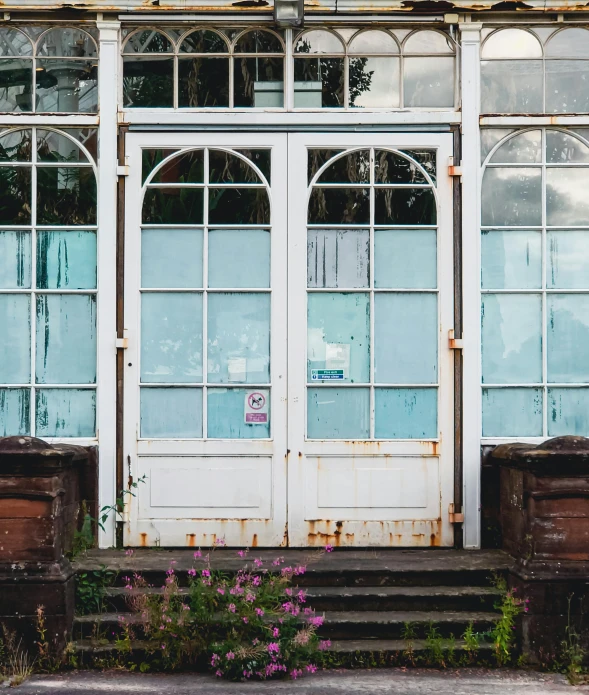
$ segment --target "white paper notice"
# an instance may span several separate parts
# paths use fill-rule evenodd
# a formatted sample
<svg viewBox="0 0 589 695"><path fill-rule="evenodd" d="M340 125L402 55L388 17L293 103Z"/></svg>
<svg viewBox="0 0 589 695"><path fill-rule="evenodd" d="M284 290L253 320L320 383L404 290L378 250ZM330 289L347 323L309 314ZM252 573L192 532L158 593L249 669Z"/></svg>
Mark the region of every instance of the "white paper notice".
<svg viewBox="0 0 589 695"><path fill-rule="evenodd" d="M228 358L228 381L232 383L243 383L246 381L247 367L246 358Z"/></svg>
<svg viewBox="0 0 589 695"><path fill-rule="evenodd" d="M249 391L245 393L244 414L244 422L247 424L268 424L268 397L269 393L267 390L259 391Z"/></svg>
<svg viewBox="0 0 589 695"><path fill-rule="evenodd" d="M349 379L350 357L350 344L340 344L326 343L326 351L325 368L328 370L343 370L343 379Z"/></svg>

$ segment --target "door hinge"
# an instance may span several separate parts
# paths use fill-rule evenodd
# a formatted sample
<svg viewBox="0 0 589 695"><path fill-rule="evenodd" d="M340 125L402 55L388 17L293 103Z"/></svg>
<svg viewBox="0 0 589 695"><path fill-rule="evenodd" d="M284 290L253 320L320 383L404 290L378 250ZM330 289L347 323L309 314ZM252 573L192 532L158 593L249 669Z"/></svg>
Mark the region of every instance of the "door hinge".
<svg viewBox="0 0 589 695"><path fill-rule="evenodd" d="M463 512L457 512L454 502L449 504L448 512L449 522L453 524L456 523L464 523L464 516Z"/></svg>
<svg viewBox="0 0 589 695"><path fill-rule="evenodd" d="M463 349L463 338L455 338L455 329L450 329L448 332L448 341L450 349L459 350Z"/></svg>
<svg viewBox="0 0 589 695"><path fill-rule="evenodd" d="M127 349L128 347L128 338L125 331L122 338L116 337L116 340L115 345L117 349Z"/></svg>
<svg viewBox="0 0 589 695"><path fill-rule="evenodd" d="M459 164L455 164L453 155L448 159L448 170L449 176L453 176L462 177L463 172L461 162Z"/></svg>
<svg viewBox="0 0 589 695"><path fill-rule="evenodd" d="M129 158L125 157L123 165L117 165L117 176L128 176L129 174L129 168L128 159Z"/></svg>

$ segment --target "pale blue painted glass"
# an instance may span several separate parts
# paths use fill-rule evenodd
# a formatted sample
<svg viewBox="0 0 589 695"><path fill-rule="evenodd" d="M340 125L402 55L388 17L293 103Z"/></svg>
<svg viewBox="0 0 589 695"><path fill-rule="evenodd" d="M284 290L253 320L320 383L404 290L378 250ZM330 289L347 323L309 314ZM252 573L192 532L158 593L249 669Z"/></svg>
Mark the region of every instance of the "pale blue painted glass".
<svg viewBox="0 0 589 695"><path fill-rule="evenodd" d="M6 436L23 435L30 434L30 389L0 389L0 437Z"/></svg>
<svg viewBox="0 0 589 695"><path fill-rule="evenodd" d="M36 391L36 437L94 437L96 433L96 391L92 389L40 389Z"/></svg>
<svg viewBox="0 0 589 695"><path fill-rule="evenodd" d="M210 383L268 383L270 379L270 310L271 298L269 293L217 293L208 295L208 379Z"/></svg>
<svg viewBox="0 0 589 695"><path fill-rule="evenodd" d="M307 438L312 439L367 439L370 435L370 391L366 388L309 388L307 402Z"/></svg>
<svg viewBox="0 0 589 695"><path fill-rule="evenodd" d="M542 389L536 388L498 388L494 389L483 389L482 402L483 437L509 437L542 436L543 430L543 400Z"/></svg>
<svg viewBox="0 0 589 695"><path fill-rule="evenodd" d="M0 294L0 383L9 384L20 384L29 383L30 379L31 357L31 341L30 300L28 295Z"/></svg>
<svg viewBox="0 0 589 695"><path fill-rule="evenodd" d="M589 294L549 294L547 300L547 381L554 383L566 383L585 382L589 381Z"/></svg>
<svg viewBox="0 0 589 695"><path fill-rule="evenodd" d="M171 383L202 382L203 372L203 303L202 294L174 292L164 293L151 292L142 294L141 311L141 382L146 383Z"/></svg>
<svg viewBox="0 0 589 695"><path fill-rule="evenodd" d="M542 224L542 168L522 167L496 167L486 169L483 179L482 192L482 225L487 226L538 226Z"/></svg>
<svg viewBox="0 0 589 695"><path fill-rule="evenodd" d="M416 229L412 230L389 230L377 229L374 234L375 280L375 287L380 288L409 289L435 289L437 285L437 230Z"/></svg>
<svg viewBox="0 0 589 695"><path fill-rule="evenodd" d="M360 288L369 286L370 248L370 233L368 229L309 229L307 235L307 283L309 288Z"/></svg>
<svg viewBox="0 0 589 695"><path fill-rule="evenodd" d="M504 294L484 294L482 300L482 360L483 382L495 384L524 383L540 383L542 379L542 301L540 295Z"/></svg>
<svg viewBox="0 0 589 695"><path fill-rule="evenodd" d="M89 384L96 383L96 297L92 295L68 295L53 294L37 296L36 309L36 378L38 383L55 384Z"/></svg>
<svg viewBox="0 0 589 695"><path fill-rule="evenodd" d="M437 409L438 393L436 388L406 389L376 388L375 393L375 437L382 439L411 439L434 438L438 437L437 418Z"/></svg>
<svg viewBox="0 0 589 695"><path fill-rule="evenodd" d="M589 288L589 231L547 231L547 287L558 289L580 289Z"/></svg>
<svg viewBox="0 0 589 695"><path fill-rule="evenodd" d="M270 244L271 236L268 230L253 230L243 229L225 230L215 229L208 232L208 252L209 288L270 288Z"/></svg>
<svg viewBox="0 0 589 695"><path fill-rule="evenodd" d="M375 383L408 384L431 384L437 382L438 342L438 316L437 295L432 293L380 293L375 295Z"/></svg>
<svg viewBox="0 0 589 695"><path fill-rule="evenodd" d="M97 258L96 231L37 231L37 287L43 289L95 289L97 285Z"/></svg>
<svg viewBox="0 0 589 695"><path fill-rule="evenodd" d="M548 436L574 435L589 436L589 388L548 388Z"/></svg>
<svg viewBox="0 0 589 695"><path fill-rule="evenodd" d="M235 439L257 439L270 437L270 400L268 396L268 423L245 424L245 401L248 390L243 389L209 388L207 398L208 438Z"/></svg>
<svg viewBox="0 0 589 695"><path fill-rule="evenodd" d="M542 289L542 232L511 230L509 231L482 231L482 289Z"/></svg>
<svg viewBox="0 0 589 695"><path fill-rule="evenodd" d="M589 225L589 198L587 194L589 187L589 168L573 168L559 167L559 168L546 168L546 208L547 224L551 226L568 226Z"/></svg>
<svg viewBox="0 0 589 695"><path fill-rule="evenodd" d="M141 236L141 286L145 288L201 288L203 284L203 229L143 229Z"/></svg>
<svg viewBox="0 0 589 695"><path fill-rule="evenodd" d="M142 387L140 401L140 437L145 438L202 438L202 388L150 388Z"/></svg>
<svg viewBox="0 0 589 695"><path fill-rule="evenodd" d="M4 289L31 288L31 232L11 231L0 232L0 288Z"/></svg>
<svg viewBox="0 0 589 695"><path fill-rule="evenodd" d="M343 381L358 383L370 382L370 302L368 293L309 293L308 298L307 371L307 377L310 382L313 378L313 370L319 370L340 368L339 355L343 354L345 362L349 351L349 365L343 365Z"/></svg>

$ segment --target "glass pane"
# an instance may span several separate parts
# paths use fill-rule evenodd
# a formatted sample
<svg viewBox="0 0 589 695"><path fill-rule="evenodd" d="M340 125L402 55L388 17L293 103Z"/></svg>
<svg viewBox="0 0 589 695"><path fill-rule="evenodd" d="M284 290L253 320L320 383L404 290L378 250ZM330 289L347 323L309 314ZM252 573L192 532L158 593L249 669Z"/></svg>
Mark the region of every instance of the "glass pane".
<svg viewBox="0 0 589 695"><path fill-rule="evenodd" d="M92 389L37 389L36 394L36 437L94 437L96 433L96 391Z"/></svg>
<svg viewBox="0 0 589 695"><path fill-rule="evenodd" d="M30 434L30 389L0 389L0 437Z"/></svg>
<svg viewBox="0 0 589 695"><path fill-rule="evenodd" d="M482 58L542 58L542 48L537 38L531 33L525 30L512 28L498 31L491 35L485 42L482 51Z"/></svg>
<svg viewBox="0 0 589 695"><path fill-rule="evenodd" d="M220 293L208 295L208 379L210 383L268 383L270 379L270 305L271 299L268 293Z"/></svg>
<svg viewBox="0 0 589 695"><path fill-rule="evenodd" d="M497 61L482 61L481 66L481 112L486 113L543 113L543 63L539 60L499 60Z"/></svg>
<svg viewBox="0 0 589 695"><path fill-rule="evenodd" d="M420 168L414 162L407 158L393 152L384 150L376 150L374 167L375 171L375 183L401 183L406 184L413 183L424 184L429 183Z"/></svg>
<svg viewBox="0 0 589 695"><path fill-rule="evenodd" d="M155 31L150 28L133 34L123 46L124 53L171 53L173 50L171 42L165 35Z"/></svg>
<svg viewBox="0 0 589 695"><path fill-rule="evenodd" d="M548 382L556 382L569 383L589 381L589 295L583 294L566 295L552 294L547 296L547 356Z"/></svg>
<svg viewBox="0 0 589 695"><path fill-rule="evenodd" d="M376 288L412 289L413 288L428 289L437 287L437 231L420 229L406 230L397 229L393 230L379 229L374 234L375 277L374 282Z"/></svg>
<svg viewBox="0 0 589 695"><path fill-rule="evenodd" d="M454 57L434 57L405 57L404 62L404 107L433 107L438 108L454 106L454 68L455 64Z"/></svg>
<svg viewBox="0 0 589 695"><path fill-rule="evenodd" d="M170 149L142 149L142 183L145 183L151 172L165 159L176 152L178 150Z"/></svg>
<svg viewBox="0 0 589 695"><path fill-rule="evenodd" d="M311 54L332 53L343 53L343 45L337 36L330 32L322 30L313 30L303 34L296 42L294 50L295 53Z"/></svg>
<svg viewBox="0 0 589 695"><path fill-rule="evenodd" d="M261 392L266 402L265 409L267 411L265 421L250 423L245 423L246 399L255 392L242 389L209 388L207 396L208 437L213 438L236 439L257 439L270 437L270 394L268 390L262 390Z"/></svg>
<svg viewBox="0 0 589 695"><path fill-rule="evenodd" d="M589 147L577 138L561 131L546 129L546 159L548 163L585 163L589 162Z"/></svg>
<svg viewBox="0 0 589 695"><path fill-rule="evenodd" d="M155 187L146 189L143 204L142 219L145 224L203 224L203 188L179 188L173 187L159 188Z"/></svg>
<svg viewBox="0 0 589 695"><path fill-rule="evenodd" d="M589 33L586 29L580 28L568 28L563 30L556 32L550 40L546 43L545 52L547 57L576 57L589 58Z"/></svg>
<svg viewBox="0 0 589 695"><path fill-rule="evenodd" d="M400 94L399 90L400 84L400 62L399 58L379 57L350 57L349 62L350 86L350 106L363 108L400 107Z"/></svg>
<svg viewBox="0 0 589 695"><path fill-rule="evenodd" d="M180 53L227 53L229 49L224 39L219 33L208 30L197 30L188 35L183 41L179 50Z"/></svg>
<svg viewBox="0 0 589 695"><path fill-rule="evenodd" d="M362 183L370 184L370 150L357 150L340 157L334 159L325 169L317 179L317 183L353 183L355 184ZM313 150L313 153L318 152L319 156L328 160L334 152L329 151Z"/></svg>
<svg viewBox="0 0 589 695"><path fill-rule="evenodd" d="M31 288L31 236L29 232L3 231L0 235L0 289Z"/></svg>
<svg viewBox="0 0 589 695"><path fill-rule="evenodd" d="M173 76L174 68L173 58L163 55L152 55L148 57L133 56L123 57L123 105L127 108L173 107L174 78ZM185 61L179 61L182 66Z"/></svg>
<svg viewBox="0 0 589 695"><path fill-rule="evenodd" d="M216 288L270 288L270 250L271 236L269 230L248 229L226 230L217 230L210 230L208 234L209 254L209 287Z"/></svg>
<svg viewBox="0 0 589 695"><path fill-rule="evenodd" d="M8 129L1 134L0 139L0 161L5 162L11 161L16 162L28 162L32 161L32 131L28 129L20 129L16 130Z"/></svg>
<svg viewBox="0 0 589 695"><path fill-rule="evenodd" d="M262 183L262 180L255 170L248 161L241 158L230 152L219 150L209 149L209 183ZM263 151L257 151L249 152L248 160L255 161L255 154L262 152L266 152L270 155L270 150Z"/></svg>
<svg viewBox="0 0 589 695"><path fill-rule="evenodd" d="M495 145L510 134L514 132L515 129L492 128L485 128L480 130L481 142L481 164L482 164Z"/></svg>
<svg viewBox="0 0 589 695"><path fill-rule="evenodd" d="M434 438L438 437L437 424L437 389L433 388L415 389L388 389L376 388L375 393L375 437L386 439L409 439Z"/></svg>
<svg viewBox="0 0 589 695"><path fill-rule="evenodd" d="M534 388L501 388L497 389L483 389L482 402L483 437L525 437L542 436L543 430L543 400L542 389Z"/></svg>
<svg viewBox="0 0 589 695"><path fill-rule="evenodd" d="M308 209L308 219L310 224L368 224L370 220L370 194L368 188L326 188L314 187L311 193Z"/></svg>
<svg viewBox="0 0 589 695"><path fill-rule="evenodd" d="M38 383L55 384L91 384L96 382L96 297L87 295L65 295L54 294L37 296L36 309L36 378Z"/></svg>
<svg viewBox="0 0 589 695"><path fill-rule="evenodd" d="M37 138L37 161L80 163L88 163L89 159L75 141L60 133L38 129L36 134Z"/></svg>
<svg viewBox="0 0 589 695"><path fill-rule="evenodd" d="M436 201L431 188L377 188L374 193L375 201L374 223L381 225L436 225Z"/></svg>
<svg viewBox="0 0 589 695"><path fill-rule="evenodd" d="M566 435L588 436L589 432L589 388L566 388L562 389L554 388L548 388L548 436L552 437Z"/></svg>
<svg viewBox="0 0 589 695"><path fill-rule="evenodd" d="M540 295L519 295L511 294L497 295L489 294L482 297L482 362L484 383L537 383L542 381L542 300Z"/></svg>
<svg viewBox="0 0 589 695"><path fill-rule="evenodd" d="M141 438L202 438L202 388L141 388L141 415L140 434Z"/></svg>
<svg viewBox="0 0 589 695"><path fill-rule="evenodd" d="M2 329L0 333L0 383L7 384L22 384L30 382L31 355L31 336L30 299L28 295L0 294L0 325Z"/></svg>
<svg viewBox="0 0 589 695"><path fill-rule="evenodd" d="M235 52L253 53L257 54L262 53L283 53L284 49L278 37L268 31L256 30L252 30L242 35L237 41L234 48Z"/></svg>
<svg viewBox="0 0 589 695"><path fill-rule="evenodd" d="M239 149L235 148L235 151L243 155L257 167L263 175L268 183L271 181L271 157L272 153L271 149L258 149L254 150L248 149ZM209 171L209 181L211 180ZM252 175L248 173L247 176Z"/></svg>
<svg viewBox="0 0 589 695"><path fill-rule="evenodd" d="M209 224L244 224L261 225L270 223L270 211L268 195L265 187L255 188L208 188L209 196Z"/></svg>
<svg viewBox="0 0 589 695"><path fill-rule="evenodd" d="M251 58L241 57L234 59L234 107L273 107L280 108L284 106L284 75L283 58L260 56Z"/></svg>
<svg viewBox="0 0 589 695"><path fill-rule="evenodd" d="M437 382L438 338L439 340L437 295L428 293L379 293L374 297L375 311L375 383L428 384Z"/></svg>
<svg viewBox="0 0 589 695"><path fill-rule="evenodd" d="M32 55L33 50L31 42L24 32L11 28L3 27L0 31L0 56L17 56Z"/></svg>
<svg viewBox="0 0 589 695"><path fill-rule="evenodd" d="M36 60L36 111L41 112L75 112L96 113L98 104L98 91L97 87L98 73L98 65L96 60L90 61L67 61L64 68L64 61L58 60Z"/></svg>
<svg viewBox="0 0 589 695"><path fill-rule="evenodd" d="M96 180L92 168L66 167L37 167L37 223L51 225L96 225Z"/></svg>
<svg viewBox="0 0 589 695"><path fill-rule="evenodd" d="M312 59L294 58L294 104L295 108L333 108L344 107L345 92L344 87L345 74L344 67L344 60L339 58L318 58ZM352 103L366 88L366 71L357 65L355 71L349 75L349 87L350 99Z"/></svg>
<svg viewBox="0 0 589 695"><path fill-rule="evenodd" d="M542 225L542 172L540 168L488 168L485 172L483 179L482 192L482 224L486 226L511 226Z"/></svg>
<svg viewBox="0 0 589 695"><path fill-rule="evenodd" d="M307 239L307 286L325 288L348 288L369 287L370 234L368 229L348 230L309 229Z"/></svg>
<svg viewBox="0 0 589 695"><path fill-rule="evenodd" d="M547 224L556 226L583 225L589 224L589 199L587 195L589 188L589 168L546 168L546 206Z"/></svg>
<svg viewBox="0 0 589 695"><path fill-rule="evenodd" d="M397 44L393 37L387 32L379 30L368 30L360 33L355 36L349 44L349 54L378 54L399 53L399 49Z"/></svg>
<svg viewBox="0 0 589 695"><path fill-rule="evenodd" d="M91 231L77 232L73 231L57 232L49 232L39 231L37 235L37 287L41 289L95 289L97 285L97 256L96 233Z"/></svg>
<svg viewBox="0 0 589 695"><path fill-rule="evenodd" d="M330 159L343 152L341 149L319 149L313 148L308 150L308 183L310 183L321 167ZM331 167L326 169L323 175L330 175ZM339 160L335 160L333 163L337 168ZM347 178L342 181L336 181L339 182L348 182ZM366 165L369 167L369 160ZM339 173L336 175L340 176L343 175ZM369 179L365 180L368 184ZM369 175L369 168L368 170L368 177Z"/></svg>
<svg viewBox="0 0 589 695"><path fill-rule="evenodd" d="M0 111L5 112L29 112L33 110L32 84L33 70L33 63L31 59L8 58L0 58Z"/></svg>
<svg viewBox="0 0 589 695"><path fill-rule="evenodd" d="M143 229L141 236L141 285L145 288L201 288L203 283L203 229Z"/></svg>
<svg viewBox="0 0 589 695"><path fill-rule="evenodd" d="M203 341L203 322L202 293L189 293L174 292L170 293L143 293L141 305L141 382L163 383L201 382L203 375L202 359Z"/></svg>
<svg viewBox="0 0 589 695"><path fill-rule="evenodd" d="M0 167L0 225L31 225L31 167Z"/></svg>
<svg viewBox="0 0 589 695"><path fill-rule="evenodd" d="M541 232L511 230L513 231L482 231L482 289L538 289L542 287L542 237Z"/></svg>
<svg viewBox="0 0 589 695"><path fill-rule="evenodd" d="M308 298L307 377L309 381L335 380L348 382L365 383L370 381L370 298L368 293L309 293Z"/></svg>
<svg viewBox="0 0 589 695"><path fill-rule="evenodd" d="M175 183L202 183L204 180L204 154L203 150L194 150L173 157L168 161L158 170L150 181L150 183L162 183L166 184Z"/></svg>
<svg viewBox="0 0 589 695"><path fill-rule="evenodd" d="M229 58L218 58L200 57L198 58L179 58L178 63L178 107L197 108L229 107Z"/></svg>
<svg viewBox="0 0 589 695"><path fill-rule="evenodd" d="M546 113L581 113L589 111L589 60L548 60L545 62L546 68Z"/></svg>
<svg viewBox="0 0 589 695"><path fill-rule="evenodd" d="M408 38L404 46L404 53L443 53L454 52L453 42L449 38L440 32L432 31L417 31Z"/></svg>
<svg viewBox="0 0 589 695"><path fill-rule="evenodd" d="M578 289L589 288L589 231L547 231L547 288Z"/></svg>
<svg viewBox="0 0 589 695"><path fill-rule="evenodd" d="M89 34L79 29L71 27L51 29L42 36L37 46L37 55L60 57L97 57L97 52L96 45Z"/></svg>
<svg viewBox="0 0 589 695"><path fill-rule="evenodd" d="M533 130L524 132L507 139L496 151L489 161L495 163L538 163L542 161L542 155L541 151L542 143L542 134L540 130Z"/></svg>
<svg viewBox="0 0 589 695"><path fill-rule="evenodd" d="M307 438L312 439L367 439L370 435L370 391L366 388L327 388L315 389L309 388L307 400Z"/></svg>

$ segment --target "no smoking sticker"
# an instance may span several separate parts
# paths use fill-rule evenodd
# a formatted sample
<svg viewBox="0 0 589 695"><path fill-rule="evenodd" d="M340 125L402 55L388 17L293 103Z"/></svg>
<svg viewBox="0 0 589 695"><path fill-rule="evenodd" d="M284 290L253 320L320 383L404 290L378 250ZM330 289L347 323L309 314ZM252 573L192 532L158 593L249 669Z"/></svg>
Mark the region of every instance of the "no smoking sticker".
<svg viewBox="0 0 589 695"><path fill-rule="evenodd" d="M245 393L244 416L244 422L247 424L268 424L268 391L249 391Z"/></svg>

